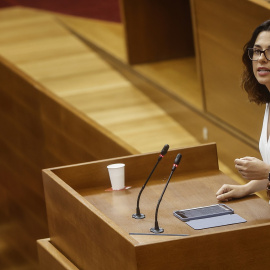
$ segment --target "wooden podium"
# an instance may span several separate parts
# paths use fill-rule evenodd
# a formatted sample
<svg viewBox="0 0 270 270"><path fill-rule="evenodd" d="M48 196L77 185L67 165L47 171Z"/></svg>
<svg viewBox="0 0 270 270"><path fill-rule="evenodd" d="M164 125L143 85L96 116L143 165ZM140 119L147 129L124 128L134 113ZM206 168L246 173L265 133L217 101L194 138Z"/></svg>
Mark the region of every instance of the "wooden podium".
<svg viewBox="0 0 270 270"><path fill-rule="evenodd" d="M50 239L41 239L37 241L37 245L39 261L39 269L42 270L52 269L53 270L78 270L78 268L72 263L58 250L50 243Z"/></svg>
<svg viewBox="0 0 270 270"><path fill-rule="evenodd" d="M217 203L215 193L222 184L235 182L219 171L216 144L206 144L206 145L169 151L157 167L141 196L140 205L141 212L146 215L145 219L133 219L131 214L135 213L138 192L156 163L159 153L135 155L43 170L43 177L50 235L50 243L75 265L80 269L123 269L136 270L163 269L216 269L221 266L225 269L258 269L262 266L268 265L268 254L270 234L270 207L268 203L255 195L239 200L234 200L227 203L237 214L246 219L246 223L225 226L196 231L172 215L174 210L210 205ZM125 163L126 185L132 188L120 191L107 191L111 184L106 166L113 163ZM164 229L164 233L159 235L132 235L128 233L150 233L150 228L154 226L154 218L156 206L169 175L175 158L178 153L182 153L182 160L172 177L159 208L158 218L159 226ZM187 234L190 236L166 236L162 234Z"/></svg>

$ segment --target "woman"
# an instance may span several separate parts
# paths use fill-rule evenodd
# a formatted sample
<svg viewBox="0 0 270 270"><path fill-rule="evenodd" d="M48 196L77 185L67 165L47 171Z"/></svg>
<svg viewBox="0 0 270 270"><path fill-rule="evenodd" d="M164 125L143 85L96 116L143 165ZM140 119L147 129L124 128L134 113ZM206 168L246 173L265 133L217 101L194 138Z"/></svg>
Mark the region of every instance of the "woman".
<svg viewBox="0 0 270 270"><path fill-rule="evenodd" d="M219 201L227 201L235 198L239 198L261 190L265 190L267 186L270 169L270 142L269 138L270 132L270 119L269 114L270 92L270 20L266 21L256 28L249 42L244 47L244 52L242 58L245 67L242 78L242 86L248 94L249 100L259 104L266 104L266 106L259 146L260 152L262 157L262 161L254 157L245 157L235 160L235 167L242 176L244 178L251 181L244 185L223 185L216 194Z"/></svg>

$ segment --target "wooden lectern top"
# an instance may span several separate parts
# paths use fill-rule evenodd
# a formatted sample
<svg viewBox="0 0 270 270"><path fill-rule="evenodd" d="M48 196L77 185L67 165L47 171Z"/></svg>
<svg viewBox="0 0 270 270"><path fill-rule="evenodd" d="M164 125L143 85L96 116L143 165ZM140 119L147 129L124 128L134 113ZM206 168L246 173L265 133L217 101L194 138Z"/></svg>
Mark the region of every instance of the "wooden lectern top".
<svg viewBox="0 0 270 270"><path fill-rule="evenodd" d="M140 206L141 213L146 215L145 219L133 219L132 214L136 213L136 204L139 191L157 161L159 153L130 156L44 170L43 175L51 243L57 248L80 269L165 269L177 269L181 266L191 268L207 266L209 270L215 268L222 262L223 266L232 264L232 259L234 267L245 265L248 270L254 257L261 263L265 264L268 244L267 239L270 235L270 208L267 202L254 195L239 200L235 200L225 203L248 222L196 231L172 215L174 210L210 205L217 203L215 193L223 183L236 183L218 170L216 144L209 144L190 148L170 150L159 164L148 183L141 197ZM159 208L158 217L159 226L164 229L164 234L187 234L190 236L182 236L131 235L128 233L150 233L150 228L154 227L155 213L156 206L170 173L175 157L178 153L182 153L182 159L172 177ZM111 186L106 166L113 163L125 163L126 186L131 186L130 189L119 191L105 191ZM249 256L243 264L242 256Z"/></svg>

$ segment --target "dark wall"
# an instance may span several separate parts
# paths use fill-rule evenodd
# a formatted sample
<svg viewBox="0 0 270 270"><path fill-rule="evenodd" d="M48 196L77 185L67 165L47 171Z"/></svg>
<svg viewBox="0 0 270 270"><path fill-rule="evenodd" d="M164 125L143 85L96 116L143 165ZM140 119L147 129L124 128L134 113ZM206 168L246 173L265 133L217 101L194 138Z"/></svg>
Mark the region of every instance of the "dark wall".
<svg viewBox="0 0 270 270"><path fill-rule="evenodd" d="M85 17L102 20L117 22L121 22L120 16L120 12L118 0L75 0L77 1L71 0L38 0L40 1L32 0L0 0L0 8L14 6L22 6L46 10L65 14L78 16Z"/></svg>

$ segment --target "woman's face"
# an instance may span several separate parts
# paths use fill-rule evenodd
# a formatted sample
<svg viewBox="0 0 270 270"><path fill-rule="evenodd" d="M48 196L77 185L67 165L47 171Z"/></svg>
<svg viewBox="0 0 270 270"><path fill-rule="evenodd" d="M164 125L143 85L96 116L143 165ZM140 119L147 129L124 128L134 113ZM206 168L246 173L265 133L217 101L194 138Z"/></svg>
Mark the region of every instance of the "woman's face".
<svg viewBox="0 0 270 270"><path fill-rule="evenodd" d="M264 84L268 89L270 92L270 61L266 59L264 53L262 53L257 61L252 61L254 75L260 84ZM258 36L256 40L253 48L259 49L259 50L263 51L268 48L270 52L270 31L262 31Z"/></svg>

